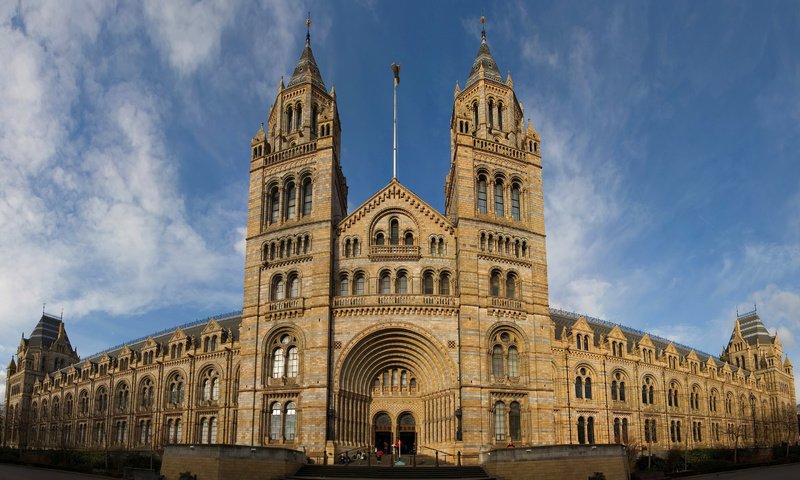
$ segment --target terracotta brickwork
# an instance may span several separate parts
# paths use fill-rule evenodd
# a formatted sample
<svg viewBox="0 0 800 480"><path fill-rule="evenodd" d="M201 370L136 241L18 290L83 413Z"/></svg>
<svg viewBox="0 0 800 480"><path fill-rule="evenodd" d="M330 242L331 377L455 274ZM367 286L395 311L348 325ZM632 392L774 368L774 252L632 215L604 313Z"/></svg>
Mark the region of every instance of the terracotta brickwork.
<svg viewBox="0 0 800 480"><path fill-rule="evenodd" d="M266 122L252 139L242 311L163 332L80 360L69 343L60 318L44 315L29 339L23 339L8 371L6 439L7 444L52 448L67 445L84 448L158 449L170 444L230 444L304 450L311 456L402 441L404 447L470 455L505 446L622 443L656 449L741 445L772 445L797 439L793 371L777 337L769 334L755 311L737 318L728 349L718 358L627 328L549 308L540 135L524 116L510 76L502 77L484 37L464 88L456 84L451 122L450 170L444 182L445 212L438 212L395 178L349 214L341 154L341 128L335 90L326 88L308 40L289 82L280 83Z"/></svg>

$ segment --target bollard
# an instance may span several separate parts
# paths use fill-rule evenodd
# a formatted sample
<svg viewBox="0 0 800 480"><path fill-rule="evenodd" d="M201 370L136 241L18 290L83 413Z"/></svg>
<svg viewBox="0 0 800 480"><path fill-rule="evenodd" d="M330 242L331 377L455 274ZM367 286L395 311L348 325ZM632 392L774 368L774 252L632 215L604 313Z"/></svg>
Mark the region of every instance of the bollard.
<svg viewBox="0 0 800 480"><path fill-rule="evenodd" d="M457 452L457 465L460 466L461 466L461 454L460 450L458 451Z"/></svg>
<svg viewBox="0 0 800 480"><path fill-rule="evenodd" d="M435 453L435 466L438 467L439 465L439 454L438 449Z"/></svg>

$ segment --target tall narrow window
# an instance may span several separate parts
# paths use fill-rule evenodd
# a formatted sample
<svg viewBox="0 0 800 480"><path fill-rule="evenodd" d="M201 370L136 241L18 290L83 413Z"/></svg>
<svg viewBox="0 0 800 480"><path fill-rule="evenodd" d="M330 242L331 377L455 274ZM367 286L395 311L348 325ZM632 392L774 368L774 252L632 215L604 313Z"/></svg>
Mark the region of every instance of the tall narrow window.
<svg viewBox="0 0 800 480"><path fill-rule="evenodd" d="M357 295L364 295L364 291L365 279L363 274L360 273L356 275L354 285L354 294Z"/></svg>
<svg viewBox="0 0 800 480"><path fill-rule="evenodd" d="M493 272L491 276L490 285L490 295L496 297L500 297L500 276L499 272Z"/></svg>
<svg viewBox="0 0 800 480"><path fill-rule="evenodd" d="M505 404L500 401L495 403L494 419L495 427L495 439L499 441L504 440L506 435L506 413Z"/></svg>
<svg viewBox="0 0 800 480"><path fill-rule="evenodd" d="M487 213L487 182L485 176L481 176L478 178L477 193L477 197L478 207L479 213Z"/></svg>
<svg viewBox="0 0 800 480"><path fill-rule="evenodd" d="M431 238L430 243L430 255L436 255L436 240L435 238Z"/></svg>
<svg viewBox="0 0 800 480"><path fill-rule="evenodd" d="M216 417L211 417L209 420L209 432L208 443L213 444L217 444L217 421Z"/></svg>
<svg viewBox="0 0 800 480"><path fill-rule="evenodd" d="M583 398L583 380L579 375L575 380L575 394L576 398Z"/></svg>
<svg viewBox="0 0 800 480"><path fill-rule="evenodd" d="M340 279L339 295L342 296L347 296L349 293L349 283L348 278L345 276Z"/></svg>
<svg viewBox="0 0 800 480"><path fill-rule="evenodd" d="M429 271L424 273L423 280L423 294L434 294L434 286L433 276L432 272Z"/></svg>
<svg viewBox="0 0 800 480"><path fill-rule="evenodd" d="M318 108L316 104L314 104L313 106L312 104L311 119L311 130L312 134L316 134L317 128L317 122Z"/></svg>
<svg viewBox="0 0 800 480"><path fill-rule="evenodd" d="M509 377L514 378L519 377L519 356L517 348L513 346L510 346L508 352L508 373Z"/></svg>
<svg viewBox="0 0 800 480"><path fill-rule="evenodd" d="M404 294L408 293L407 290L407 276L405 272L402 272L398 274L396 281L396 294Z"/></svg>
<svg viewBox="0 0 800 480"><path fill-rule="evenodd" d="M290 276L288 283L288 298L297 298L299 295L299 288L300 284L298 276L294 274Z"/></svg>
<svg viewBox="0 0 800 480"><path fill-rule="evenodd" d="M513 299L517 297L516 290L516 276L510 273L507 277L506 282L506 297Z"/></svg>
<svg viewBox="0 0 800 480"><path fill-rule="evenodd" d="M380 294L387 294L391 293L390 280L390 273L385 271L381 273L380 282Z"/></svg>
<svg viewBox="0 0 800 480"><path fill-rule="evenodd" d="M281 347L274 350L272 358L272 378L281 378L284 373L284 364L285 362L284 351Z"/></svg>
<svg viewBox="0 0 800 480"><path fill-rule="evenodd" d="M488 103L488 122L489 128L493 128L494 112L493 114L494 107L494 103L492 99L490 99Z"/></svg>
<svg viewBox="0 0 800 480"><path fill-rule="evenodd" d="M504 376L504 354L503 349L500 345L495 345L493 349L492 358L492 371L494 376L499 379Z"/></svg>
<svg viewBox="0 0 800 480"><path fill-rule="evenodd" d="M628 419L623 417L622 422L622 441L624 444L628 444Z"/></svg>
<svg viewBox="0 0 800 480"><path fill-rule="evenodd" d="M293 110L291 106L289 106L286 113L286 119L287 125L286 130L287 132L291 132L293 128Z"/></svg>
<svg viewBox="0 0 800 480"><path fill-rule="evenodd" d="M302 214L305 216L310 214L312 209L312 192L313 192L311 179L306 177L303 181L303 185L302 189L303 199Z"/></svg>
<svg viewBox="0 0 800 480"><path fill-rule="evenodd" d="M396 219L390 220L390 244L395 245L399 244L399 223Z"/></svg>
<svg viewBox="0 0 800 480"><path fill-rule="evenodd" d="M269 223L277 223L279 216L280 200L278 186L271 188L269 199L270 197L270 202L269 209L270 207Z"/></svg>
<svg viewBox="0 0 800 480"><path fill-rule="evenodd" d="M474 128L477 129L479 124L478 117L478 105L476 101L474 104L473 102L473 112Z"/></svg>
<svg viewBox="0 0 800 480"><path fill-rule="evenodd" d="M302 126L302 105L298 104L296 108L296 130L300 130Z"/></svg>
<svg viewBox="0 0 800 480"><path fill-rule="evenodd" d="M288 219L294 218L296 214L296 188L294 182L290 182L286 185L285 192L285 201L286 205L285 218Z"/></svg>
<svg viewBox="0 0 800 480"><path fill-rule="evenodd" d="M521 217L520 210L520 190L519 185L513 183L511 191L511 197L512 215L513 219L519 221Z"/></svg>
<svg viewBox="0 0 800 480"><path fill-rule="evenodd" d="M504 216L504 202L503 181L500 179L496 179L494 187L495 216Z"/></svg>
<svg viewBox="0 0 800 480"><path fill-rule="evenodd" d="M498 127L501 131L503 128L503 104L502 102L498 102L497 107L497 119Z"/></svg>
<svg viewBox="0 0 800 480"><path fill-rule="evenodd" d="M298 373L299 360L298 347L293 346L288 349L287 378L292 378L297 377Z"/></svg>
<svg viewBox="0 0 800 480"><path fill-rule="evenodd" d="M594 432L594 418L590 416L587 420L587 439L589 444L593 444L595 443Z"/></svg>
<svg viewBox="0 0 800 480"><path fill-rule="evenodd" d="M271 293L271 301L282 301L285 297L285 287L283 277L282 275L278 275L272 280Z"/></svg>
<svg viewBox="0 0 800 480"><path fill-rule="evenodd" d="M407 245L413 245L413 235L411 232L407 232L404 236L404 244Z"/></svg>
<svg viewBox="0 0 800 480"><path fill-rule="evenodd" d="M269 428L269 437L271 441L275 441L280 440L281 430L281 425L282 415L281 406L279 402L274 402L271 407L270 421Z"/></svg>
<svg viewBox="0 0 800 480"><path fill-rule="evenodd" d="M450 295L450 275L446 272L441 274L440 278L439 293L441 295Z"/></svg>
<svg viewBox="0 0 800 480"><path fill-rule="evenodd" d="M286 406L286 412L284 434L285 440L289 441L293 441L296 436L296 406L294 402L288 402Z"/></svg>
<svg viewBox="0 0 800 480"><path fill-rule="evenodd" d="M509 428L511 440L516 441L521 440L521 413L520 404L517 402L513 402L510 404L509 417Z"/></svg>
<svg viewBox="0 0 800 480"><path fill-rule="evenodd" d="M384 235L382 232L378 232L375 237L375 244L378 245L384 245L385 241Z"/></svg>
<svg viewBox="0 0 800 480"><path fill-rule="evenodd" d="M592 394L591 379L590 377L586 377L585 380L585 397L586 399L590 399L592 398Z"/></svg>
<svg viewBox="0 0 800 480"><path fill-rule="evenodd" d="M584 444L586 443L585 436L585 420L583 416L578 417L577 430L578 443L580 444Z"/></svg>

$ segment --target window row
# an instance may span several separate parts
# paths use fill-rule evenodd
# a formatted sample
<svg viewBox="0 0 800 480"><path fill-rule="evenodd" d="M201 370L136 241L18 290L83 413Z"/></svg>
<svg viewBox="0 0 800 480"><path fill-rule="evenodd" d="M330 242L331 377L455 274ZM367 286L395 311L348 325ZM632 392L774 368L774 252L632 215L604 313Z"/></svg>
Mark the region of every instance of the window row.
<svg viewBox="0 0 800 480"><path fill-rule="evenodd" d="M297 428L297 412L296 405L292 400L283 405L276 401L271 404L268 417L269 433L269 438L270 442L277 442L282 441L291 442L295 440Z"/></svg>
<svg viewBox="0 0 800 480"><path fill-rule="evenodd" d="M508 216L517 221L521 220L521 187L519 181L512 181L509 187L501 176L497 175L491 183L491 191L492 209L496 217L504 217ZM488 213L489 207L489 178L487 173L480 173L477 178L477 208L479 213ZM507 199L510 204L510 210L506 205Z"/></svg>
<svg viewBox="0 0 800 480"><path fill-rule="evenodd" d="M269 372L269 376L274 379L290 378L296 378L299 374L299 342L297 337L290 333L283 333L278 335L274 335L268 347L265 368L265 372Z"/></svg>
<svg viewBox="0 0 800 480"><path fill-rule="evenodd" d="M270 283L270 301L281 301L290 298L288 299L298 298L300 295L300 280L298 272L291 272L285 275L283 274L278 274L274 275Z"/></svg>
<svg viewBox="0 0 800 480"><path fill-rule="evenodd" d="M413 279L405 269L394 273L388 270L383 270L378 274L375 291L379 294L413 294L416 290L413 286ZM422 274L420 292L426 295L450 295L454 288L452 276L449 272L445 271L437 273L431 270L425 270ZM341 296L356 295L366 295L366 276L364 272L359 271L352 276L345 274L340 275L336 293Z"/></svg>
<svg viewBox="0 0 800 480"><path fill-rule="evenodd" d="M496 401L494 405L494 435L496 441L505 441L508 436L511 441L518 441L522 439L521 407L519 402L513 400L508 407L504 401Z"/></svg>
<svg viewBox="0 0 800 480"><path fill-rule="evenodd" d="M345 238L344 243L343 256L346 258L359 256L361 253L361 243L358 237L352 238Z"/></svg>
<svg viewBox="0 0 800 480"><path fill-rule="evenodd" d="M415 377L411 376L407 370L398 368L389 368L380 373L374 380L373 385L376 390L399 390L404 391L417 389L417 381Z"/></svg>
<svg viewBox="0 0 800 480"><path fill-rule="evenodd" d="M445 255L445 243L443 237L431 237L429 243L430 247L429 252L431 256L441 256Z"/></svg>
<svg viewBox="0 0 800 480"><path fill-rule="evenodd" d="M504 297L512 299L518 299L520 296L520 280L516 273L510 272L504 275L500 270L492 270L490 277L490 288L489 295L493 297Z"/></svg>
<svg viewBox="0 0 800 480"><path fill-rule="evenodd" d="M289 179L281 186L274 184L268 187L266 198L264 204L266 207L266 224L275 224L282 220L288 220L297 218L299 213L300 216L306 216L311 214L313 198L313 185L310 177L306 176L300 181L300 189L293 179Z"/></svg>
<svg viewBox="0 0 800 480"><path fill-rule="evenodd" d="M409 229L404 229L401 237L400 231L400 221L396 218L390 218L388 226L388 236L381 227L376 228L374 236L374 245L383 245L387 244L394 245L414 245L414 233Z"/></svg>
<svg viewBox="0 0 800 480"><path fill-rule="evenodd" d="M481 251L500 255L513 256L519 258L528 258L530 252L528 248L527 241L500 234L481 232L479 244Z"/></svg>
<svg viewBox="0 0 800 480"><path fill-rule="evenodd" d="M304 255L310 253L311 249L311 238L309 234L300 234L292 237L274 240L264 244L263 248L262 257L263 261L272 261L298 255Z"/></svg>

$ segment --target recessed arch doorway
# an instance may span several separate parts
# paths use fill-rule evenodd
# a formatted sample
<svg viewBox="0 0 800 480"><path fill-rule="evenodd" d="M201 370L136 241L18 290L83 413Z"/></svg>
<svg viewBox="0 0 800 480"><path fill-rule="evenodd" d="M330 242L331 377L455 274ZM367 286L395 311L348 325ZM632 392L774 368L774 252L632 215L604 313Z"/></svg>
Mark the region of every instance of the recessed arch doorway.
<svg viewBox="0 0 800 480"><path fill-rule="evenodd" d="M390 453L393 441L392 428L392 421L389 415L385 412L378 412L373 419L373 435L375 448L382 450L386 453Z"/></svg>
<svg viewBox="0 0 800 480"><path fill-rule="evenodd" d="M397 437L400 442L400 454L406 454L413 453L416 448L416 422L413 414L409 412L404 412L398 417L397 428Z"/></svg>

